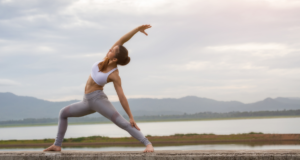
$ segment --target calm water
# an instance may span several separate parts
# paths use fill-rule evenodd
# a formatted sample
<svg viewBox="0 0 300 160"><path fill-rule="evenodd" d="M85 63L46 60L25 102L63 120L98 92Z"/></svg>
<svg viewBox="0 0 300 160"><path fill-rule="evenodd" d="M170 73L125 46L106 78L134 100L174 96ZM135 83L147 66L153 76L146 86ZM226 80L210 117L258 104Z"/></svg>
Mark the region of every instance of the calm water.
<svg viewBox="0 0 300 160"><path fill-rule="evenodd" d="M177 133L203 133L226 134L232 134L253 132L274 133L288 134L293 133L300 134L300 127L298 127L300 123L300 118L275 118L273 119L255 119L233 120L225 120L203 121L189 121L167 122L157 122L137 123L141 130L144 135L171 135ZM130 137L130 135L125 131L121 129L114 124L93 124L89 125L69 125L65 138L78 137L82 137L98 135L112 137ZM35 127L22 127L4 128L0 128L0 140L17 139L33 139L56 138L57 126L37 126Z"/></svg>

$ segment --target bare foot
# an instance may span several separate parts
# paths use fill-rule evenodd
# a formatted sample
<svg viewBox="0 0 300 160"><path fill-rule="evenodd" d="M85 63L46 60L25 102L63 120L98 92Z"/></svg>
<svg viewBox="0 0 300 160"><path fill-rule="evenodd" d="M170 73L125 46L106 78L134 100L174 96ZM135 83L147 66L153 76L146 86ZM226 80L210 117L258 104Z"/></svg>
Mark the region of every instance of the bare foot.
<svg viewBox="0 0 300 160"><path fill-rule="evenodd" d="M154 148L153 148L152 144L148 144L146 147L146 149L142 152L146 153L144 152L154 152Z"/></svg>
<svg viewBox="0 0 300 160"><path fill-rule="evenodd" d="M44 150L42 151L61 151L61 147L59 146L51 145L51 146Z"/></svg>

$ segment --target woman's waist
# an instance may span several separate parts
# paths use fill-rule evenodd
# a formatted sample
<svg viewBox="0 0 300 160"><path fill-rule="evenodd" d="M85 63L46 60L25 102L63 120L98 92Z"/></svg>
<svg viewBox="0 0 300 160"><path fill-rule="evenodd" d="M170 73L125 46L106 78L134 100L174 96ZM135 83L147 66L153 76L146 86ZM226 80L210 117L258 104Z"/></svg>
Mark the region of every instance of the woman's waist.
<svg viewBox="0 0 300 160"><path fill-rule="evenodd" d="M98 96L105 96L106 98L106 94L102 91L104 90L95 90L95 91L88 93L84 94L84 98L87 99L91 99Z"/></svg>
<svg viewBox="0 0 300 160"><path fill-rule="evenodd" d="M95 85L91 85L87 84L85 88L85 94L88 94L93 92L97 90L103 90L103 86Z"/></svg>

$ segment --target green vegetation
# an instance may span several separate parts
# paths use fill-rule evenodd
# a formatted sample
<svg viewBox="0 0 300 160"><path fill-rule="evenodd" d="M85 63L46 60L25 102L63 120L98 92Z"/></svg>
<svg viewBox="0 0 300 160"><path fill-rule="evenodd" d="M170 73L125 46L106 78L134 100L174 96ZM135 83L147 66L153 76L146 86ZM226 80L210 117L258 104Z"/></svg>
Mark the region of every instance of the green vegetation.
<svg viewBox="0 0 300 160"><path fill-rule="evenodd" d="M207 134L207 133L200 134L194 133L190 133L186 134L175 134L170 136L189 136L202 135L214 135L216 134L210 133Z"/></svg>
<svg viewBox="0 0 300 160"><path fill-rule="evenodd" d="M261 132L250 132L248 133L241 133L244 134L264 134Z"/></svg>
<svg viewBox="0 0 300 160"><path fill-rule="evenodd" d="M147 115L141 116L135 116L135 120L138 122L148 122L171 121L180 121L203 120L218 120L241 119L274 118L281 118L300 117L300 110L284 110L278 111L268 111L246 112L230 112L224 113L206 112L202 112L193 114L171 115L165 115L145 116ZM0 127L9 127L26 126L49 125L57 125L59 119L55 118L45 118L41 119L27 118L28 119L18 120L0 121ZM69 124L91 124L108 123L112 122L104 117L90 118L92 117L83 117L75 118L71 117L69 120ZM125 114L124 116L128 121L128 118Z"/></svg>
<svg viewBox="0 0 300 160"><path fill-rule="evenodd" d="M82 137L74 138L64 139L63 142L80 142L84 141L89 142L101 139L102 140L108 140L109 138L110 137L100 136L91 136L87 137Z"/></svg>

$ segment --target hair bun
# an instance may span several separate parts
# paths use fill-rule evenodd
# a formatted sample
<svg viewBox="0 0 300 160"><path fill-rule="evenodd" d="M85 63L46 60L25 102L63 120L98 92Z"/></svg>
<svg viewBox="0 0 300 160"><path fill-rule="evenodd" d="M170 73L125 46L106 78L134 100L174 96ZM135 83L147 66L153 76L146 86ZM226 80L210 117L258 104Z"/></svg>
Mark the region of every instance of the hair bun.
<svg viewBox="0 0 300 160"><path fill-rule="evenodd" d="M124 64L122 65L127 65L130 61L130 57L127 57Z"/></svg>
<svg viewBox="0 0 300 160"><path fill-rule="evenodd" d="M116 58L118 59L117 64L122 65L127 65L130 61L130 57L128 57L128 51L124 46L120 45L118 45L119 47L119 52L115 55L115 59Z"/></svg>

